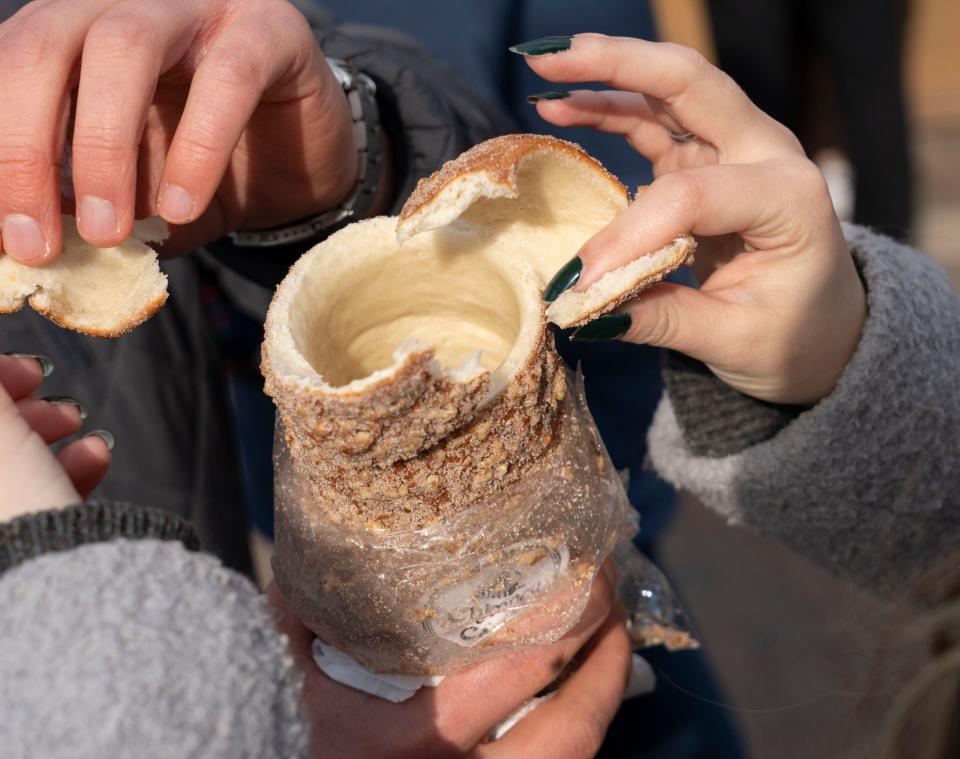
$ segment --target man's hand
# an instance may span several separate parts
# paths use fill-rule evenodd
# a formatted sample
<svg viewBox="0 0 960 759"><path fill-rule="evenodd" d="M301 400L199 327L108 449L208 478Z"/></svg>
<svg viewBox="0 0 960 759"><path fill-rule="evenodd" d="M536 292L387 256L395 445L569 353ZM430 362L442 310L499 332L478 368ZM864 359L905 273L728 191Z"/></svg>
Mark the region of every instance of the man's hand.
<svg viewBox="0 0 960 759"><path fill-rule="evenodd" d="M0 27L0 250L27 264L49 264L61 248L61 164L66 139L72 130L73 187L80 232L90 243L109 246L129 237L134 219L157 214L177 226L163 252L183 252L238 228L267 227L330 209L347 197L357 176L357 153L348 105L303 16L284 0L34 0Z"/></svg>

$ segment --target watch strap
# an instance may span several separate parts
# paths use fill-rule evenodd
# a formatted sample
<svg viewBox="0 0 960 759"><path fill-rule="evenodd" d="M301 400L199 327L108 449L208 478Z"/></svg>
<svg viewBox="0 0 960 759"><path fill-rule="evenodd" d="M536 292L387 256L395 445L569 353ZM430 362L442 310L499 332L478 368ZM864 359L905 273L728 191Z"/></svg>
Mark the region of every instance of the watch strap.
<svg viewBox="0 0 960 759"><path fill-rule="evenodd" d="M356 218L362 218L371 208L379 184L382 162L379 112L376 99L376 85L372 79L362 72L351 70L343 60L326 59L343 90L349 103L358 162L357 179L349 196L335 208L296 222L262 230L245 230L232 232L226 236L234 246L246 248L272 248L310 241L316 243Z"/></svg>

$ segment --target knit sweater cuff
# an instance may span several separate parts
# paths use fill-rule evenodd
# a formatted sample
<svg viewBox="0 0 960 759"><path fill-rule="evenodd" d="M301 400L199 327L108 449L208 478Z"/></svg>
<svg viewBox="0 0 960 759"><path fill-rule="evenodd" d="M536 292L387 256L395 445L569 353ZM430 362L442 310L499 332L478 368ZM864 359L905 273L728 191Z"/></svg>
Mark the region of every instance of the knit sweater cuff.
<svg viewBox="0 0 960 759"><path fill-rule="evenodd" d="M46 553L69 550L81 545L109 541L119 538L138 540L147 538L182 542L189 550L199 550L199 542L189 523L174 514L160 509L134 506L128 503L95 501L64 508L25 515L0 525L0 574L23 563Z"/></svg>
<svg viewBox="0 0 960 759"><path fill-rule="evenodd" d="M793 420L803 409L797 406L768 403L743 394L721 381L703 363L670 350L666 355L663 370L664 383L671 399L676 417L690 452L697 456L717 458L733 454L772 438Z"/></svg>
<svg viewBox="0 0 960 759"><path fill-rule="evenodd" d="M691 454L709 458L719 458L738 453L773 438L805 410L802 406L770 403L745 395L720 380L701 362L674 351L668 351L664 360L663 375L665 387L670 398L676 419ZM860 259L855 247L851 243L851 253L859 276L866 287Z"/></svg>

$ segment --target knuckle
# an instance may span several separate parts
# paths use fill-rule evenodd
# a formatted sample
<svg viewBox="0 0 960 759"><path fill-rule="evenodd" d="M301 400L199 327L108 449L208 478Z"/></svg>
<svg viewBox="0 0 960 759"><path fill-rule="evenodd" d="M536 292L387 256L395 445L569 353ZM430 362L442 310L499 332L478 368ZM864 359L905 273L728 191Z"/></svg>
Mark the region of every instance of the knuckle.
<svg viewBox="0 0 960 759"><path fill-rule="evenodd" d="M528 685L541 686L546 685L561 673L567 664L567 659L555 645L527 650L519 650L511 657L510 666L513 675L518 681Z"/></svg>
<svg viewBox="0 0 960 759"><path fill-rule="evenodd" d="M819 168L811 161L805 158L798 161L789 162L787 172L802 196L814 202L818 202L830 199L828 186L825 178Z"/></svg>
<svg viewBox="0 0 960 759"><path fill-rule="evenodd" d="M124 59L141 51L149 42L152 36L152 29L150 20L142 15L129 12L114 12L99 18L92 26L88 33L85 47L99 55Z"/></svg>
<svg viewBox="0 0 960 759"><path fill-rule="evenodd" d="M29 72L45 64L49 65L50 61L64 52L64 36L59 24L42 18L35 14L0 38L0 58L3 62L4 69L11 71L24 71Z"/></svg>
<svg viewBox="0 0 960 759"><path fill-rule="evenodd" d="M680 209L685 208L698 209L701 203L703 191L701 184L697 177L690 171L680 170L660 176L656 181L660 183L666 198L671 207Z"/></svg>
<svg viewBox="0 0 960 759"><path fill-rule="evenodd" d="M772 124L774 130L779 136L785 146L795 155L805 158L806 153L799 139L791 129L767 115L766 117Z"/></svg>
<svg viewBox="0 0 960 759"><path fill-rule="evenodd" d="M309 31L309 23L304 15L291 3L286 0L271 0L267 4L270 15L279 25L279 28L293 28L298 30L305 29Z"/></svg>
<svg viewBox="0 0 960 759"><path fill-rule="evenodd" d="M194 126L189 132L177 135L176 147L181 157L183 165L190 166L198 166L216 159L224 152L224 148L218 144L212 128Z"/></svg>
<svg viewBox="0 0 960 759"><path fill-rule="evenodd" d="M679 321L673 311L673 307L664 302L662 302L651 308L645 310L641 304L641 318L636 318L636 311L634 315L634 323L629 336L637 343L659 346L671 346L675 344L679 331Z"/></svg>
<svg viewBox="0 0 960 759"><path fill-rule="evenodd" d="M240 88L257 87L261 85L264 73L264 66L260 56L254 53L259 47L252 39L248 45L246 40L241 40L222 45L212 55L208 65L210 73L217 82L225 86L233 88Z"/></svg>
<svg viewBox="0 0 960 759"><path fill-rule="evenodd" d="M675 59L680 68L684 71L686 76L691 79L701 76L708 72L715 69L709 61L702 53L695 49L687 46L675 43L665 43L665 47Z"/></svg>
<svg viewBox="0 0 960 759"><path fill-rule="evenodd" d="M0 174L3 178L2 189L7 196L20 196L28 194L29 190L45 180L50 170L55 164L55 159L51 152L38 146L29 144L0 145Z"/></svg>
<svg viewBox="0 0 960 759"><path fill-rule="evenodd" d="M123 133L115 127L105 126L96 127L88 126L78 127L73 140L73 161L75 165L115 164L121 161L131 153L133 146L128 144Z"/></svg>
<svg viewBox="0 0 960 759"><path fill-rule="evenodd" d="M569 757L591 757L595 756L602 744L606 731L606 721L598 714L594 705L581 699L573 703L569 711L571 720L567 723L568 736L566 742L570 750Z"/></svg>

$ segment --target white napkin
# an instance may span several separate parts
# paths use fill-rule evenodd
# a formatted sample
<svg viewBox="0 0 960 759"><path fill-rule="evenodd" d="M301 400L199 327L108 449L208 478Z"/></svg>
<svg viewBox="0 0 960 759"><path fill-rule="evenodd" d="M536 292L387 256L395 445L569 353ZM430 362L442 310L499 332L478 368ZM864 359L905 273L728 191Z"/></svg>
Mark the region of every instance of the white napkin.
<svg viewBox="0 0 960 759"><path fill-rule="evenodd" d="M312 650L314 661L326 675L337 682L398 704L409 699L422 687L435 687L443 681L444 676L424 676L383 674L372 672L338 649L314 638ZM641 656L633 653L631 675L623 699L631 698L652 691L656 681L652 668ZM490 740L496 740L502 737L522 719L540 704L554 696L554 691L544 696L530 699L494 727L490 733Z"/></svg>
<svg viewBox="0 0 960 759"><path fill-rule="evenodd" d="M326 675L337 682L396 703L402 702L410 698L422 687L436 687L445 678L441 676L423 676L380 674L368 670L352 658L334 647L325 644L314 638L312 651L315 663Z"/></svg>

